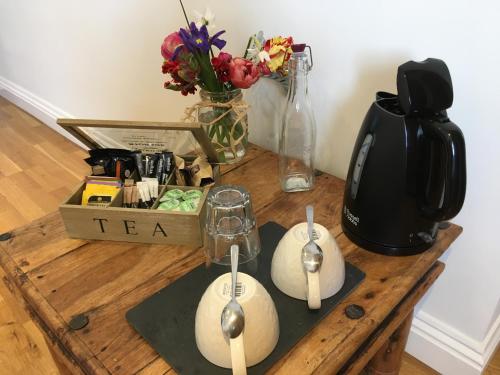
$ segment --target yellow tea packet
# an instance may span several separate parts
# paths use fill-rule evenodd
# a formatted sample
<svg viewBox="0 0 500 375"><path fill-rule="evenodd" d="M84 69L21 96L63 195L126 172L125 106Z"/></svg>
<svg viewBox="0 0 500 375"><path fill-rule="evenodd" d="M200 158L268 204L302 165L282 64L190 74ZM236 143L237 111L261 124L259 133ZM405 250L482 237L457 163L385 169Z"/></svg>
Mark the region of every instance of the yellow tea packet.
<svg viewBox="0 0 500 375"><path fill-rule="evenodd" d="M119 188L115 186L102 185L96 184L87 184L85 189L82 194L82 206L108 207L111 202L118 192Z"/></svg>

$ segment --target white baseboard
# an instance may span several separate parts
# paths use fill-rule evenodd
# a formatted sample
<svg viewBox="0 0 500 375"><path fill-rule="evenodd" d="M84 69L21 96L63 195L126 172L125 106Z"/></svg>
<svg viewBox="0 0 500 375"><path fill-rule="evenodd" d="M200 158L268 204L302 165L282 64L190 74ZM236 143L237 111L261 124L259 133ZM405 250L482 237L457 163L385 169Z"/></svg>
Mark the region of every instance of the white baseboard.
<svg viewBox="0 0 500 375"><path fill-rule="evenodd" d="M500 340L500 315L492 325L488 333L482 341L475 340L421 310L414 318L406 350L410 354L444 375L480 375L487 365L490 358L493 354L497 345Z"/></svg>
<svg viewBox="0 0 500 375"><path fill-rule="evenodd" d="M406 351L441 373L447 375L479 375L486 366L500 339L500 315L496 320L483 341L481 342L472 339L421 310L414 319ZM47 102L43 99L14 83L0 76L0 94L56 131L83 147L87 148L63 129L55 122L59 117L72 118L73 116Z"/></svg>
<svg viewBox="0 0 500 375"><path fill-rule="evenodd" d="M71 118L75 117L71 115L20 86L0 76L0 96L4 97L51 128L77 144L83 148L88 149L87 147L71 135L56 123L58 118Z"/></svg>
<svg viewBox="0 0 500 375"><path fill-rule="evenodd" d="M489 361L494 354L500 342L500 314L494 322L482 343L483 362L486 366Z"/></svg>

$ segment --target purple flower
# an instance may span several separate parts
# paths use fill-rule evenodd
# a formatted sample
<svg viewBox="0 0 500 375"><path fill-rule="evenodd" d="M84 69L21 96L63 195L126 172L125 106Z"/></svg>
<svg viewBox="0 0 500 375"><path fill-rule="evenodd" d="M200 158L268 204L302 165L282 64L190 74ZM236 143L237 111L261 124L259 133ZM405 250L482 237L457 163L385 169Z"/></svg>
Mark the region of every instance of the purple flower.
<svg viewBox="0 0 500 375"><path fill-rule="evenodd" d="M226 45L226 41L219 38L218 38L221 34L225 33L225 30L221 30L211 37L209 43L210 45L214 45L215 46L220 50Z"/></svg>
<svg viewBox="0 0 500 375"><path fill-rule="evenodd" d="M226 42L218 38L224 31L220 31L210 38L205 24L198 29L193 21L189 26L189 30L182 28L179 31L179 35L183 42L183 44L190 52L195 53L199 51L204 54L208 54L209 50L212 45L216 46L218 49L222 49L225 46ZM174 53L173 59L174 61L180 51L180 45Z"/></svg>

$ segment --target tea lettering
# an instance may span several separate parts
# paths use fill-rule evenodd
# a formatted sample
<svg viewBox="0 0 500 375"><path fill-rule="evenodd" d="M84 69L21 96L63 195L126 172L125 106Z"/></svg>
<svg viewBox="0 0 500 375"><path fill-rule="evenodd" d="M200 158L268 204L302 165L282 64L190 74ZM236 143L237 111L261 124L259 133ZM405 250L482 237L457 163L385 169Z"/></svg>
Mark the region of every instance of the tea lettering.
<svg viewBox="0 0 500 375"><path fill-rule="evenodd" d="M154 237L155 236L157 232L161 232L165 238L166 236L167 238L167 235L165 231L163 229L159 223L156 224L156 225L152 236Z"/></svg>
<svg viewBox="0 0 500 375"><path fill-rule="evenodd" d="M139 233L135 232L135 221L129 220L123 220L125 227L126 234L136 235ZM134 231L133 233L129 230L133 230Z"/></svg>
<svg viewBox="0 0 500 375"><path fill-rule="evenodd" d="M105 233L104 224L103 226L103 221L107 222L109 220L100 218L93 218L94 222L97 221L99 221L101 232L101 233Z"/></svg>

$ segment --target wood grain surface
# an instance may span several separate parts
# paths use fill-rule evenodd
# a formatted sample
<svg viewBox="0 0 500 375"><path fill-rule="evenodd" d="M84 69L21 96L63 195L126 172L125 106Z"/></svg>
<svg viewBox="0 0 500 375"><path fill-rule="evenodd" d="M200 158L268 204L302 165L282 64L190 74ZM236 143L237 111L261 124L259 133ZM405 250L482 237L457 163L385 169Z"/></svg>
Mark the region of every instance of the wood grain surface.
<svg viewBox="0 0 500 375"><path fill-rule="evenodd" d="M15 106L0 97L0 233L16 228L55 210L88 172L88 167L83 161L87 153ZM8 280L0 267L0 341L0 375L82 373L78 363L67 358L75 358L78 351L72 352L66 341L77 342L77 346L88 346L95 335L92 331L97 329L108 330L113 324L100 325L92 319L87 332L72 332L66 337L67 323L59 317L62 331L54 327L60 327L41 320L45 314L33 311L33 321L22 306L29 294L23 293L23 284L16 286L11 280L27 280L30 272L84 245L85 241L64 240L59 242L55 238L65 236L60 227L52 236L52 240L39 248L35 242L36 236L26 238L31 244L31 250L25 248L24 252L31 261L29 265L22 261L23 257L18 255L17 260L27 271L12 272ZM166 362L147 351L141 352L143 367L136 373L154 375L172 372ZM403 360L401 375L428 375L437 373L406 353ZM222 167L222 171L226 173L239 168L267 152L251 147L242 163ZM489 375L500 374L500 352L496 353L485 373ZM363 301L372 295L364 288L351 297L353 301ZM158 289L170 281L168 277L157 275L162 281L157 281ZM337 219L330 227L337 236L341 231ZM329 216L324 214L317 220L322 223L332 215L337 216L340 212L331 212ZM279 189L268 190L272 200L279 197ZM109 363L116 363L115 367L120 366L118 359L109 354ZM38 326L42 327L48 346L42 341ZM373 289L381 288L390 279L391 275L382 277L386 281ZM102 345L97 352L103 354L109 349ZM324 335L336 336L341 333L332 330ZM334 186L337 190L342 183L335 179ZM48 353L49 349L55 354L56 363ZM370 326L376 322L364 321L363 326ZM116 309L120 311L120 304L127 302L121 298ZM35 288L35 295L46 300ZM336 204L328 204L330 210L336 208ZM44 304L37 306L37 310L43 310ZM390 273L394 277L400 277L397 272ZM31 305L25 305L27 311L32 310ZM239 175L244 174L247 169L241 169ZM29 346L37 350L27 350L27 341ZM279 214L280 221L287 213ZM258 219L263 224L264 215ZM59 280L58 285L64 284L64 280ZM233 177L226 175L226 181ZM117 313L118 319L125 319ZM79 337L85 337L78 344ZM58 293L53 288L50 293ZM93 305L103 305L98 301ZM252 191L258 191L256 185ZM56 318L59 313L53 312ZM111 373L118 371L112 368ZM129 327L124 326L128 333Z"/></svg>
<svg viewBox="0 0 500 375"><path fill-rule="evenodd" d="M124 316L127 310L204 261L201 249L184 246L143 245L127 243L77 240L66 238L59 213L54 213L13 232L13 238L1 244L0 261L12 283L16 285L48 335L54 339L70 359L82 367L86 373L135 374L157 364L158 355L126 322ZM277 158L275 154L257 149L251 160L224 173L222 182L244 185L250 191L258 221L262 224L272 219L287 228L304 220L304 205L315 202L316 221L333 230L345 257L368 275L358 289L278 363L273 368L273 372L287 374L301 368L301 373L335 373L354 355L356 350L398 305L461 232L461 228L454 225L439 233L437 242L428 252L410 257L387 257L362 250L347 239L339 227L344 182L326 173L318 177L316 187L312 192L289 194L281 192L277 179ZM364 307L366 315L358 321L349 320L344 313L344 308L352 302ZM71 331L67 323L77 314L85 314L91 322L82 331Z"/></svg>
<svg viewBox="0 0 500 375"><path fill-rule="evenodd" d="M4 99L0 96L0 234L26 224L57 209L64 197L68 195L82 177L89 170L84 160L86 152L45 125ZM22 296L14 294L18 288L8 287L2 266L0 269L0 375L23 375L30 374L45 375L60 374L59 370L50 353L43 334L22 306Z"/></svg>

